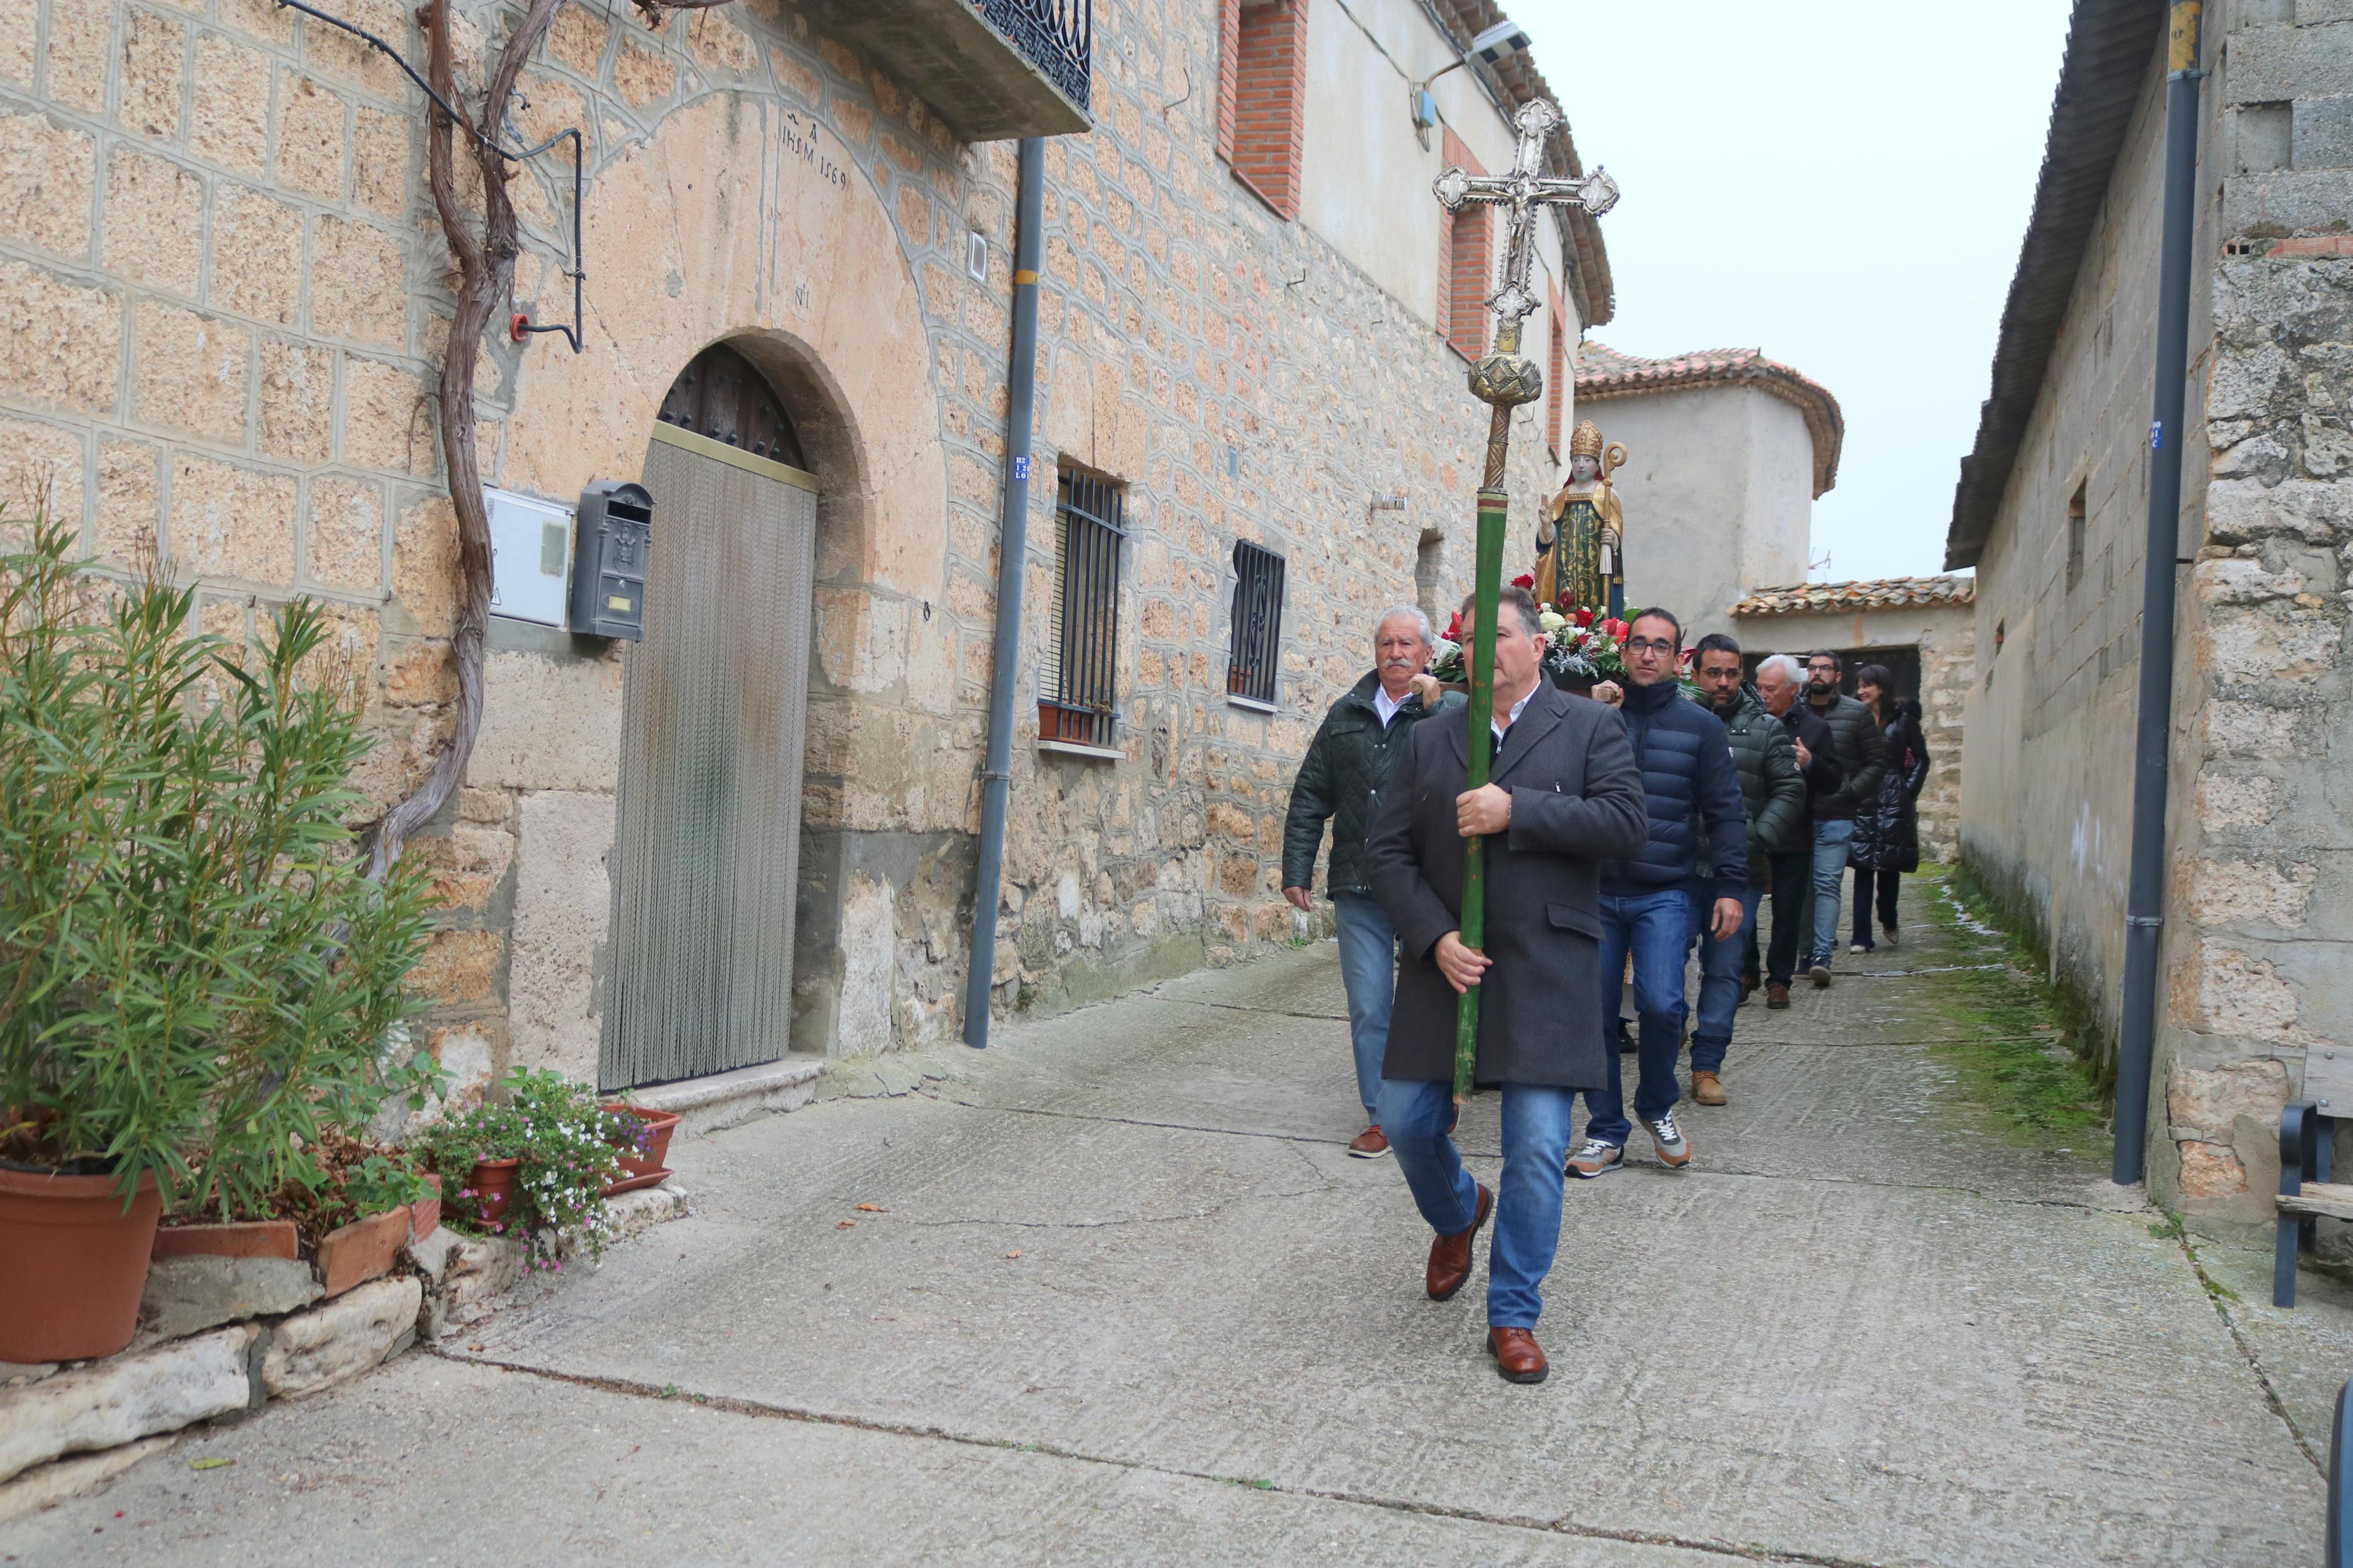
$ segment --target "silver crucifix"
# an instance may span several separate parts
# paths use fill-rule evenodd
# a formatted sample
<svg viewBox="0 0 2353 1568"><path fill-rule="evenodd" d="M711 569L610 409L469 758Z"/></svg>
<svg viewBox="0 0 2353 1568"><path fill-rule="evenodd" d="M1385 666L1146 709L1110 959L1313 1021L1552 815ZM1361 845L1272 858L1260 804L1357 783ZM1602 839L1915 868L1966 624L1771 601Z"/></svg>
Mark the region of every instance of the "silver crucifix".
<svg viewBox="0 0 2353 1568"><path fill-rule="evenodd" d="M1620 190L1600 167L1580 179L1550 178L1541 173L1546 138L1562 122L1559 111L1548 100L1532 99L1516 114L1517 143L1512 170L1502 177L1475 176L1458 167L1448 167L1432 184L1437 199L1451 214L1473 202L1508 207L1508 227L1496 290L1484 301L1496 321L1493 349L1472 367L1471 390L1482 400L1502 408L1534 401L1542 395L1542 374L1535 363L1519 353L1524 321L1538 305L1530 286L1536 211L1546 205L1577 206L1597 216L1616 205Z"/></svg>

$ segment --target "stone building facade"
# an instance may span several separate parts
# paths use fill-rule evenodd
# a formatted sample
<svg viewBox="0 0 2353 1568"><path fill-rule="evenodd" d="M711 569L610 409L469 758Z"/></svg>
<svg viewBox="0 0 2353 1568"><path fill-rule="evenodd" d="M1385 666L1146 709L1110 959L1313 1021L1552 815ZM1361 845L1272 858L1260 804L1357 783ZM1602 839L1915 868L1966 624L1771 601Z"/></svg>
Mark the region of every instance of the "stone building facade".
<svg viewBox="0 0 2353 1568"><path fill-rule="evenodd" d="M1930 773L1916 803L1923 862L1957 858L1965 721L1977 666L1972 579L1940 576L1828 583L1757 589L1734 607L1732 631L1749 658L1776 651L1803 658L1824 647L1841 653L1850 685L1854 670L1873 660L1888 665L1899 696L1916 697L1922 707L1922 731L1930 756Z"/></svg>
<svg viewBox="0 0 2353 1568"><path fill-rule="evenodd" d="M2223 0L2206 8L2180 542L2179 595L2164 934L2149 1160L2151 1191L2212 1227L2268 1218L2282 1103L2329 1092L2319 1065L2353 1040L2353 996L2341 983L2348 954L2348 809L2337 760L2353 731L2343 666L2353 492L2345 345L2353 330L2353 142L2342 133L2353 96L2353 10L2320 0ZM2147 6L2078 0L2047 163L1994 367L1994 393L1957 494L1947 565L1976 565L1978 677L1968 708L1962 857L2042 932L2055 974L2082 992L2113 1040L2123 969L2160 226L2165 15Z"/></svg>
<svg viewBox="0 0 2353 1568"><path fill-rule="evenodd" d="M1043 744L1024 675L996 978L999 1007L1055 1006L1287 940L1294 930L1275 882L1287 779L1324 706L1365 668L1377 608L1467 585L1471 504L1486 420L1440 326L1440 281L1456 259L1429 187L1442 156L1408 121L1405 79L1430 76L1499 14L1484 0L1282 1L1297 58L1292 187L1271 201L1221 154L1221 52L1274 7L1222 0L1096 0L1089 131L1049 140L1023 662L1035 666L1053 637L1057 466L1113 480L1124 497L1113 741L1089 752ZM591 479L638 477L666 391L713 343L740 351L788 408L817 492L791 1028L773 1051L869 1052L953 1039L966 961L1004 480L1016 158L1011 141L972 141L908 78L941 66L854 39L862 8L743 0L646 26L622 12L568 5L524 76L512 132L529 142L576 125L586 138L585 353L551 337L487 342L479 360L482 471L493 487L568 506ZM424 187L422 100L391 59L268 0L27 0L0 16L0 437L104 561L125 565L150 537L201 590L204 626L245 637L292 594L326 600L368 668L369 795L388 801L419 779L450 725L456 538L429 404L451 310L449 256ZM598 1075L630 646L494 616L483 730L459 798L411 852L430 858L449 906L418 978L437 999L433 1047L467 1081L520 1063ZM1279 688L1271 706L1228 701L1229 608L1238 541L1286 557ZM570 168L539 159L513 183L526 228L514 305L543 324L569 319ZM1451 71L1435 85L1444 131L1491 169L1510 163L1510 110L1545 85L1525 58ZM1539 262L1556 310L1530 328L1568 343L1610 309L1599 233L1581 217L1545 228ZM1520 414L1511 489L1531 512L1554 470L1543 404ZM456 8L461 67L478 90L511 17L479 3ZM423 58L413 17L394 0L336 0L335 12Z"/></svg>

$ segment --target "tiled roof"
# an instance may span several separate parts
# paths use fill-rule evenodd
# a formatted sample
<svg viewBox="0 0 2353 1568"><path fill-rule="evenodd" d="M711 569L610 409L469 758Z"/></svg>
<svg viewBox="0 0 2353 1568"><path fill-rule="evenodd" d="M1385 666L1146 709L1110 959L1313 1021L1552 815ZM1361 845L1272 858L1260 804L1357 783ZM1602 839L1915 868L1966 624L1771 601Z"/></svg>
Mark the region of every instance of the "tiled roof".
<svg viewBox="0 0 2353 1568"><path fill-rule="evenodd" d="M1833 487L1843 436L1843 416L1836 399L1826 387L1750 347L1699 351L1669 358L1647 359L1626 354L1589 340L1578 347L1575 395L1578 403L1715 384L1748 384L1799 408L1806 422L1814 447L1814 494L1817 498Z"/></svg>
<svg viewBox="0 0 2353 1568"><path fill-rule="evenodd" d="M2031 213L2001 320L1987 397L1972 449L1962 459L1944 561L1947 569L1976 566L1979 559L2044 386L2046 369L2063 330L2077 279L2092 254L2092 238L2139 106L2150 84L2152 55L2161 55L2168 34L2168 10L2137 0L2075 0Z"/></svg>
<svg viewBox="0 0 2353 1568"><path fill-rule="evenodd" d="M1974 603L1974 577L1938 574L1758 588L1733 607L1736 616L1755 616L1946 605L1967 605Z"/></svg>
<svg viewBox="0 0 2353 1568"><path fill-rule="evenodd" d="M1574 301L1580 321L1588 328L1607 323L1614 314L1614 281L1598 219L1580 208L1554 206L1551 211L1571 266L1565 291ZM1464 68L1501 87L1510 100L1507 115L1534 98L1546 99L1561 109L1562 104L1534 64L1533 51L1523 50L1491 67L1473 62ZM1430 0L1430 9L1453 34L1456 46L1466 50L1475 35L1508 18L1494 0ZM1585 174L1563 110L1564 121L1548 140L1547 174L1573 179Z"/></svg>

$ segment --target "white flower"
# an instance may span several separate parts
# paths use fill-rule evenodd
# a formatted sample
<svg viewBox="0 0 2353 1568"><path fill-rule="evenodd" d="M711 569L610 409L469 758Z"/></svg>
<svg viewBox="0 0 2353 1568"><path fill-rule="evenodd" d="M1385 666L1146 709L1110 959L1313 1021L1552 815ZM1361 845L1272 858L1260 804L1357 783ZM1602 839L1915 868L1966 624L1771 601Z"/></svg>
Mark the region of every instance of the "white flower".
<svg viewBox="0 0 2353 1568"><path fill-rule="evenodd" d="M1539 618L1541 627L1547 634L1556 632L1567 624L1566 617L1553 610L1547 609L1541 612Z"/></svg>
<svg viewBox="0 0 2353 1568"><path fill-rule="evenodd" d="M1433 662L1440 662L1461 652L1459 645L1443 637L1439 637L1435 644Z"/></svg>

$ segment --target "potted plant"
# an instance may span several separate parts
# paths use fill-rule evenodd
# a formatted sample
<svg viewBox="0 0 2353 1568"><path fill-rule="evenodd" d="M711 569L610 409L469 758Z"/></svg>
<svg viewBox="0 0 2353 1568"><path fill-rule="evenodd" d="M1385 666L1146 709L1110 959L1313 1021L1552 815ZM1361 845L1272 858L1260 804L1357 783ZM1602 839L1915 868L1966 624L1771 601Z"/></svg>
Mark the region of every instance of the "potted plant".
<svg viewBox="0 0 2353 1568"><path fill-rule="evenodd" d="M186 632L196 605L155 563L127 586L100 583L75 555L76 529L37 514L0 563L0 1361L37 1362L109 1355L129 1342L160 1215L225 1223L267 1217L280 1188L311 1176L322 1133L364 1123L388 1095L425 1088L431 1062L382 1060L387 1033L410 1009L402 983L422 947L430 887L421 865L398 868L379 886L364 879L345 816L364 805L346 782L371 742L359 730L355 677L315 605L285 606L258 649Z"/></svg>
<svg viewBox="0 0 2353 1568"><path fill-rule="evenodd" d="M605 1105L600 1111L602 1136L618 1151L622 1177L606 1189L605 1196L657 1184L670 1174L664 1163L672 1136L681 1121L680 1114L623 1103Z"/></svg>
<svg viewBox="0 0 2353 1568"><path fill-rule="evenodd" d="M506 1103L486 1103L427 1129L422 1142L429 1163L444 1178L446 1215L466 1228L523 1242L526 1268L560 1267L559 1249L566 1237L576 1238L593 1258L600 1256L610 1229L603 1192L621 1176L620 1152L605 1136L605 1120L590 1089L548 1069L515 1069L500 1085Z"/></svg>

